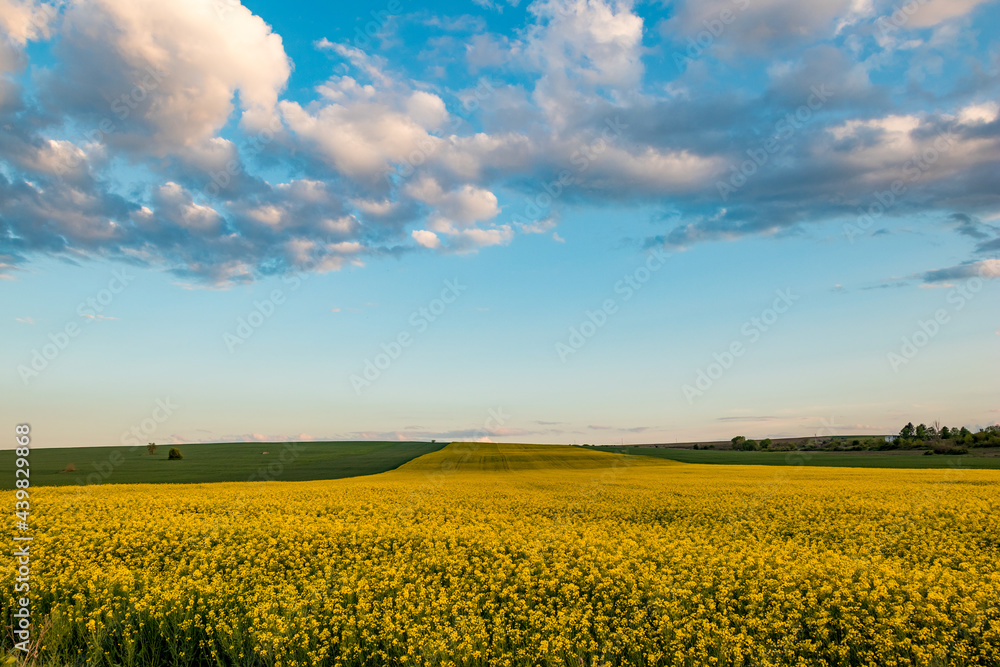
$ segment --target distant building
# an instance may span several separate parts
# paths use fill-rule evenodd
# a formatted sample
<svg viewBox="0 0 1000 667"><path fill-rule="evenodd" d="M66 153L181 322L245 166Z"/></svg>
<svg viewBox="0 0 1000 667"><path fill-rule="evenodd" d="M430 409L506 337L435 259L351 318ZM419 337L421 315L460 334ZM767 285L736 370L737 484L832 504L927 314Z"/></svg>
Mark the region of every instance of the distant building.
<svg viewBox="0 0 1000 667"><path fill-rule="evenodd" d="M894 435L888 435L884 437L885 442L890 443L896 440L898 436Z"/></svg>

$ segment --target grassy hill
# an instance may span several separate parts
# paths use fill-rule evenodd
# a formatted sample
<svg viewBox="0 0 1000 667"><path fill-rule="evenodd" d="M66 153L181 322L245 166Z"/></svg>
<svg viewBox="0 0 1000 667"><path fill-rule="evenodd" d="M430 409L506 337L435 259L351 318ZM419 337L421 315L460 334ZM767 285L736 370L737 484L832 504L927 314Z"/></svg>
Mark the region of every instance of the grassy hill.
<svg viewBox="0 0 1000 667"><path fill-rule="evenodd" d="M434 471L439 470L459 472L565 469L589 469L613 467L620 461L617 454L567 445L544 445L509 443L453 443L435 452L423 456L400 467L398 471ZM635 465L637 461L631 460L628 465Z"/></svg>
<svg viewBox="0 0 1000 667"><path fill-rule="evenodd" d="M168 460L169 446L160 446L154 455L147 455L145 448L104 447L33 449L29 457L31 486L91 484L160 483L190 483L257 480L299 481L350 477L375 474L391 470L411 460L444 447L445 443L360 441L353 442L245 443L224 443L176 445L183 455L183 460ZM14 489L14 450L5 450L0 453L0 470L6 471L0 478L0 489ZM72 465L76 471L62 472Z"/></svg>

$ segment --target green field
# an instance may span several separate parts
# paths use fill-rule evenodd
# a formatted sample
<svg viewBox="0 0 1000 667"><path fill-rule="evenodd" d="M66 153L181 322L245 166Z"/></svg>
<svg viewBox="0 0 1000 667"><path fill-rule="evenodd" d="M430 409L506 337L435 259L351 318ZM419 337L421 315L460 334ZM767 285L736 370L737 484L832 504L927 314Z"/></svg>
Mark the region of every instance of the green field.
<svg viewBox="0 0 1000 667"><path fill-rule="evenodd" d="M630 455L663 458L686 463L745 465L793 465L844 467L889 468L945 468L1000 469L1000 456L996 456L996 450L973 450L968 454L959 456L929 455L907 451L825 452L797 451L777 452L719 450L697 450L682 448L660 448L628 446L624 447L593 447L596 451L623 452Z"/></svg>
<svg viewBox="0 0 1000 667"><path fill-rule="evenodd" d="M415 458L442 448L447 443L358 441L354 442L238 443L176 445L183 455L183 460L168 460L169 445L160 446L154 455L147 454L144 447L34 448L29 456L31 486L89 484L166 483L192 483L257 480L305 481L370 475L391 470ZM0 470L9 471L0 478L0 489L14 489L14 450L5 450L0 453ZM71 464L77 469L72 472L61 472Z"/></svg>

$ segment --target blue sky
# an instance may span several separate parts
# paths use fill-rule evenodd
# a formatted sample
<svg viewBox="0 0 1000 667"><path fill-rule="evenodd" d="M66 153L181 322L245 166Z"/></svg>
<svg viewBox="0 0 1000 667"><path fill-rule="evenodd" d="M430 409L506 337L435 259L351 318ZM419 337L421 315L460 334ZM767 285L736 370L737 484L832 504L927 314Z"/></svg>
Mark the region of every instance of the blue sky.
<svg viewBox="0 0 1000 667"><path fill-rule="evenodd" d="M32 423L39 446L261 439L467 439L576 443L643 442L834 433L888 433L910 420L984 426L999 417L997 286L1000 269L1000 125L998 98L1000 2L930 0L901 5L873 0L721 0L651 3L580 1L408 3L238 3L233 0L38 2L4 0L0 54L0 271L2 398L11 421Z"/></svg>

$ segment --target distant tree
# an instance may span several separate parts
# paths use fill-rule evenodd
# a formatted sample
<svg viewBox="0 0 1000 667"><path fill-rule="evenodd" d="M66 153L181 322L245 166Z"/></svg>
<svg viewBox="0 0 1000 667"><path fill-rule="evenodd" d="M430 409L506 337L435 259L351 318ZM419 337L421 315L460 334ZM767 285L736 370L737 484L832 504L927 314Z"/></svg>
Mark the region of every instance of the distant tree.
<svg viewBox="0 0 1000 667"><path fill-rule="evenodd" d="M742 448L745 451L756 451L760 448L758 442L752 439L749 439L744 441Z"/></svg>
<svg viewBox="0 0 1000 667"><path fill-rule="evenodd" d="M171 448L168 454L168 460L179 460L183 458L181 452L176 448Z"/></svg>
<svg viewBox="0 0 1000 667"><path fill-rule="evenodd" d="M151 455L155 454L157 447L156 443L150 441L147 445L147 452L150 456Z"/></svg>
<svg viewBox="0 0 1000 667"><path fill-rule="evenodd" d="M761 450L762 449L769 449L773 443L772 439L768 438L764 438L760 443Z"/></svg>
<svg viewBox="0 0 1000 667"><path fill-rule="evenodd" d="M926 440L928 437L928 432L927 428L925 424L921 423L916 428L915 434L918 439L922 440Z"/></svg>
<svg viewBox="0 0 1000 667"><path fill-rule="evenodd" d="M962 439L964 444L968 444L974 447L993 447L1000 446L1000 425L990 425L973 434L968 435Z"/></svg>
<svg viewBox="0 0 1000 667"><path fill-rule="evenodd" d="M743 444L746 442L746 438L743 436L737 436L731 439L733 449L739 450L743 448Z"/></svg>
<svg viewBox="0 0 1000 667"><path fill-rule="evenodd" d="M948 426L943 426L940 431L940 437L943 439L949 439L952 437L952 433Z"/></svg>
<svg viewBox="0 0 1000 667"><path fill-rule="evenodd" d="M962 438L963 437L971 435L971 432L964 426L960 428L959 434Z"/></svg>
<svg viewBox="0 0 1000 667"><path fill-rule="evenodd" d="M912 422L908 422L901 430L899 434L900 437L907 438L914 437L915 433L915 430Z"/></svg>

